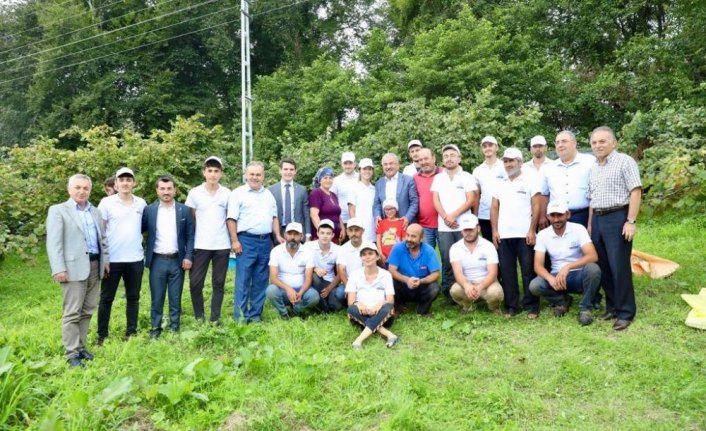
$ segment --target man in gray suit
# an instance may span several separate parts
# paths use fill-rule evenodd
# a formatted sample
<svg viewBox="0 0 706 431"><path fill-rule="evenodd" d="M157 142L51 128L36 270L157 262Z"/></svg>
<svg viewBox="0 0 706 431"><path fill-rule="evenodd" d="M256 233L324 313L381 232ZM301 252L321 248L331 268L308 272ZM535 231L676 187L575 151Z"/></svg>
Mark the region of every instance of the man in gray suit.
<svg viewBox="0 0 706 431"><path fill-rule="evenodd" d="M93 356L85 347L91 317L98 305L100 279L108 274L109 264L107 240L103 229L99 210L92 206L88 200L92 186L91 179L87 175L77 174L69 179L67 188L70 197L66 202L51 206L46 220L47 236L47 249L53 280L61 284L63 293L62 339L68 364L72 367L84 367L83 361L92 361Z"/></svg>
<svg viewBox="0 0 706 431"><path fill-rule="evenodd" d="M311 236L311 229L310 214L308 202L308 195L306 189L303 185L294 182L297 170L295 161L290 158L283 158L279 163L281 180L268 188L274 197L276 202L278 216L281 223L280 230L280 235L284 237L286 225L292 222L301 223L304 228L305 237L307 241Z"/></svg>

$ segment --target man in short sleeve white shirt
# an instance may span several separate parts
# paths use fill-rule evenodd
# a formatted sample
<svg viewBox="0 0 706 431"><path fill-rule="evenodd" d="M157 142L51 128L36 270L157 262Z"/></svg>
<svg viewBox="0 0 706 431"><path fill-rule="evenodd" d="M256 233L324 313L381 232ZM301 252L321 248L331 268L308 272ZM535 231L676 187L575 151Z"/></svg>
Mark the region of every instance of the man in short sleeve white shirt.
<svg viewBox="0 0 706 431"><path fill-rule="evenodd" d="M461 165L461 152L455 144L447 144L442 149L442 156L445 169L434 177L431 187L432 196L435 210L438 214L438 242L441 255L442 269L443 276L441 286L441 292L446 296L447 301L451 301L450 290L455 281L453 271L449 257L449 251L452 245L463 238L458 220L462 217L470 214L477 201L477 187L473 175L464 171Z"/></svg>
<svg viewBox="0 0 706 431"><path fill-rule="evenodd" d="M597 264L598 256L586 228L579 224L568 222L570 214L566 204L559 199L550 203L547 210L551 225L538 233L535 248L534 268L537 276L530 284L530 291L535 295L545 297L554 308L555 317L560 317L567 313L572 301L570 293L582 293L582 298L579 307L579 321L582 326L590 325L593 320L591 312L595 295L600 285L601 271ZM551 260L551 273L545 269L545 258L548 254Z"/></svg>
<svg viewBox="0 0 706 431"><path fill-rule="evenodd" d="M211 276L213 292L211 300L210 322L219 322L224 294L224 288L230 254L230 241L226 223L227 209L230 190L219 183L223 173L223 163L221 159L215 156L210 156L204 161L203 172L205 182L189 191L185 204L191 208L195 221L195 245L193 266L190 272L190 290L195 319L204 321L204 303L203 292L204 282L210 262L212 266L212 272Z"/></svg>
<svg viewBox="0 0 706 431"><path fill-rule="evenodd" d="M346 230L349 241L342 245L339 250L336 262L337 270L343 285L347 285L350 274L357 269L362 268L363 266L360 256L361 247L363 244L364 226L362 220L356 217L350 219Z"/></svg>
<svg viewBox="0 0 706 431"><path fill-rule="evenodd" d="M528 311L528 319L537 319L539 312L539 298L530 293L529 284L535 276L533 268L533 250L539 213L539 192L536 177L522 171L522 152L516 148L507 148L503 154L503 161L508 177L498 184L492 201L491 218L493 233L493 242L498 249L500 272L504 293L506 312L512 317L522 310ZM521 302L517 277L517 264L519 260L524 290L524 295Z"/></svg>
<svg viewBox="0 0 706 431"><path fill-rule="evenodd" d="M408 142L408 155L412 163L408 164L403 170L402 173L413 178L415 174L419 172L420 167L418 153L423 147L421 141L417 139L413 139Z"/></svg>
<svg viewBox="0 0 706 431"><path fill-rule="evenodd" d="M350 196L359 180L359 175L355 170L355 165L356 158L354 152L344 152L341 157L341 163L343 172L334 178L331 191L336 194L341 210L341 217L340 215L343 230L350 217L348 206Z"/></svg>
<svg viewBox="0 0 706 431"><path fill-rule="evenodd" d="M312 287L316 290L320 297L319 306L323 312L335 312L344 308L344 300L345 298L344 287L341 283L340 276L337 272L336 263L339 252L340 246L332 242L334 234L334 222L329 219L324 219L320 221L317 233L317 240L305 242L303 248L311 252L314 260L314 267L312 283Z"/></svg>
<svg viewBox="0 0 706 431"><path fill-rule="evenodd" d="M270 254L269 269L271 282L266 291L267 298L277 311L283 320L289 320L289 313L287 307L291 306L294 314L299 315L304 312L311 310L319 304L319 295L316 290L312 288L312 279L314 267L314 257L310 250L304 248L301 242L304 236L302 224L293 221L285 227L285 242L273 248Z"/></svg>
<svg viewBox="0 0 706 431"><path fill-rule="evenodd" d="M450 252L450 258L456 281L449 292L454 301L463 307L465 313L473 307L474 302L481 300L486 301L490 310L497 315L501 313L500 307L504 297L502 287L497 279L498 269L498 256L494 245L489 241L480 237L480 229L477 217L471 213L459 219L459 224L462 230L463 238L452 246Z"/></svg>
<svg viewBox="0 0 706 431"><path fill-rule="evenodd" d="M137 329L141 285L144 269L144 253L142 245L142 215L146 206L145 199L135 196L132 192L136 184L134 172L126 166L116 171L116 179L115 186L118 192L101 200L98 206L106 230L110 257L110 270L107 278L103 279L101 284L98 314L97 344L101 345L109 334L109 326L113 302L121 279L124 281L126 304L126 319L125 338L136 335Z"/></svg>
<svg viewBox="0 0 706 431"><path fill-rule="evenodd" d="M497 157L498 143L495 137L491 136L486 136L481 141L481 147L484 158L484 162L475 168L472 173L478 187L479 197L477 207L473 212L478 217L483 238L492 241L492 229L490 219L490 211L493 197L497 183L506 178L506 173L502 162Z"/></svg>

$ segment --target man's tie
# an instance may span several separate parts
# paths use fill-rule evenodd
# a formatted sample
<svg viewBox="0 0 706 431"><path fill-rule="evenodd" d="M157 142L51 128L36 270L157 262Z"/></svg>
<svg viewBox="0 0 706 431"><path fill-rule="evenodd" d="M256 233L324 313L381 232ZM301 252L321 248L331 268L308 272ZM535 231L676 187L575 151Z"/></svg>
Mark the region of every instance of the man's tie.
<svg viewBox="0 0 706 431"><path fill-rule="evenodd" d="M285 188L285 193L284 212L284 216L283 218L285 226L291 222L292 205L290 191L291 185L286 183Z"/></svg>

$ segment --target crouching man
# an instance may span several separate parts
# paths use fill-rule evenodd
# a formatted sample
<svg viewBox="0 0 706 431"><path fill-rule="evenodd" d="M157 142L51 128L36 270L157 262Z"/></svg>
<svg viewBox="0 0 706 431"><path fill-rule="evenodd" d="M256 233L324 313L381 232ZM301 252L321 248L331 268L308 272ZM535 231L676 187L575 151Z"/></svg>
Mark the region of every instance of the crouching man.
<svg viewBox="0 0 706 431"><path fill-rule="evenodd" d="M534 269L537 275L530 284L530 291L535 295L545 297L554 308L554 316L560 317L567 313L572 301L570 293L582 293L579 309L579 321L582 326L590 325L593 320L591 312L593 299L599 287L601 276L600 268L596 263L598 259L596 250L585 227L579 224L568 222L570 214L564 201L554 201L549 204L547 211L550 226L542 230L537 236L535 248ZM551 263L551 274L545 268L545 257L548 253Z"/></svg>

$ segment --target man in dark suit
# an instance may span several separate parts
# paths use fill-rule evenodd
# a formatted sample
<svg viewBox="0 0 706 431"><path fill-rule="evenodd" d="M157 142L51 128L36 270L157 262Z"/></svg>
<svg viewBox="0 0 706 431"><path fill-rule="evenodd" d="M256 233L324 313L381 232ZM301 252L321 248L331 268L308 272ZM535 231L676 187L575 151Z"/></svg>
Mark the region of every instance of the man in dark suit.
<svg viewBox="0 0 706 431"><path fill-rule="evenodd" d="M284 158L279 163L281 180L268 188L274 197L277 207L277 214L281 223L280 230L280 235L284 236L284 230L287 225L292 222L301 223L304 228L305 238L308 240L311 235L311 231L310 214L308 202L308 194L306 188L302 185L294 182L297 170L295 161L290 158Z"/></svg>
<svg viewBox="0 0 706 431"><path fill-rule="evenodd" d="M184 278L184 271L191 269L193 258L195 229L191 209L184 205L175 201L176 188L173 178L169 176L162 176L157 180L156 187L159 200L149 205L143 213L142 230L148 232L144 266L150 269L149 280L151 295L151 338L157 338L161 335L163 308L167 291L169 299L169 329L173 332L177 332L180 326L181 300Z"/></svg>
<svg viewBox="0 0 706 431"><path fill-rule="evenodd" d="M98 305L99 291L99 280L109 272L109 264L107 240L102 226L100 212L88 202L92 186L91 180L87 175L76 174L69 179L67 188L70 197L66 202L51 206L46 220L47 236L46 244L53 280L61 284L63 291L62 337L67 361L71 367L83 367L83 360L93 360L93 355L86 350L85 345L91 317Z"/></svg>
<svg viewBox="0 0 706 431"><path fill-rule="evenodd" d="M416 219L419 207L419 199L415 183L412 177L399 173L400 164L398 156L392 153L388 153L383 156L382 161L384 176L377 181L375 185L375 195L373 207L373 212L376 222L382 219L382 203L387 199L393 199L397 200L400 217L406 220L404 224L405 228L411 223L416 222Z"/></svg>

